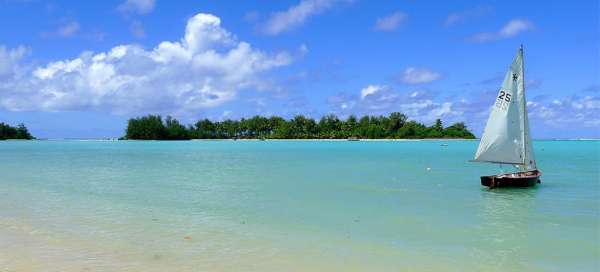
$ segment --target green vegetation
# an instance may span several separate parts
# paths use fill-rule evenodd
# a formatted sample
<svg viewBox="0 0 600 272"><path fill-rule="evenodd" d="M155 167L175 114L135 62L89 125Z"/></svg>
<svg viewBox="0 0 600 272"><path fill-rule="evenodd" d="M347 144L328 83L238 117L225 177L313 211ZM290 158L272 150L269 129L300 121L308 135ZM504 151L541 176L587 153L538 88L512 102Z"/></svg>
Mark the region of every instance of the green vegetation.
<svg viewBox="0 0 600 272"><path fill-rule="evenodd" d="M193 125L186 127L170 116L164 120L158 115L151 115L129 119L124 139L157 140L219 139L344 139L349 138L380 139L384 138L389 139L458 138L474 139L475 137L466 127L464 123L456 123L444 129L441 119L437 119L434 125L429 127L417 122L407 120L407 116L401 113L395 112L387 116L364 116L358 119L354 116L350 116L345 120L341 120L334 115L325 115L318 121L299 115L290 120L275 116L269 118L257 116L248 119L234 120L226 120L219 122L213 122L207 119L200 120Z"/></svg>
<svg viewBox="0 0 600 272"><path fill-rule="evenodd" d="M29 140L34 139L34 138L29 132L25 125L21 123L17 127L13 127L7 124L0 122L0 140L13 139L24 139Z"/></svg>

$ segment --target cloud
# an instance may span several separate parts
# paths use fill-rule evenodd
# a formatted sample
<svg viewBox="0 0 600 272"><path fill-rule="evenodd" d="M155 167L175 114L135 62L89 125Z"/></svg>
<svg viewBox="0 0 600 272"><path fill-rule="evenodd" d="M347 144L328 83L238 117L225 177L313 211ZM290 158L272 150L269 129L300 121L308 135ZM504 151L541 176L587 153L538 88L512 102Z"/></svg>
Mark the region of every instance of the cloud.
<svg viewBox="0 0 600 272"><path fill-rule="evenodd" d="M463 112L457 105L461 102L453 101L435 101L435 94L429 91L423 90L407 92L402 92L395 90L389 86L383 85L368 85L362 88L358 94L341 93L327 98L327 102L334 112L343 117L353 114L358 115L372 115L387 114L391 112L398 111L404 113L411 119L427 123L431 123L438 118L442 118L448 121L462 121L463 116Z"/></svg>
<svg viewBox="0 0 600 272"><path fill-rule="evenodd" d="M527 105L529 113L529 119L538 120L550 127L557 128L569 128L573 129L577 127L592 128L600 126L600 97L590 95L582 96L573 95L559 99L555 99L551 101L529 101Z"/></svg>
<svg viewBox="0 0 600 272"><path fill-rule="evenodd" d="M63 20L62 24L55 30L53 31L49 31L41 33L42 38L43 37L71 37L75 35L80 29L80 25L77 21L73 20Z"/></svg>
<svg viewBox="0 0 600 272"><path fill-rule="evenodd" d="M259 20L260 18L260 14L258 11L252 10L254 11L250 11L244 14L243 19L244 21L249 22L255 22Z"/></svg>
<svg viewBox="0 0 600 272"><path fill-rule="evenodd" d="M285 11L276 12L269 18L262 28L262 30L265 34L272 35L276 35L302 25L311 17L323 12L332 7L338 1L334 0L301 0L298 4L289 8Z"/></svg>
<svg viewBox="0 0 600 272"><path fill-rule="evenodd" d="M441 74L432 71L428 69L411 67L407 67L404 71L400 77L400 81L406 84L419 84L432 82L437 80L441 78Z"/></svg>
<svg viewBox="0 0 600 272"><path fill-rule="evenodd" d="M378 92L382 89L383 89L383 87L378 85L368 85L368 86L362 89L361 91L360 98L364 100L367 96L376 94Z"/></svg>
<svg viewBox="0 0 600 272"><path fill-rule="evenodd" d="M462 95L443 96L438 93L422 89L410 91L401 91L385 85L370 84L366 86L357 92L344 92L328 97L326 101L332 113L344 118L351 114L358 115L379 115L397 111L406 114L410 119L429 124L433 123L437 118L441 118L446 125L456 122L465 122L475 133L481 133L488 118L497 89L490 89L474 92L466 92ZM536 133L536 129L552 131L555 136L557 128L567 128L571 131L583 131L600 127L600 97L597 93L590 95L573 95L551 100L539 95L527 102L530 122ZM599 135L597 130L592 135Z"/></svg>
<svg viewBox="0 0 600 272"><path fill-rule="evenodd" d="M479 82L479 84L485 85L492 84L499 84L503 81L505 74L501 72L497 72L495 75L485 79Z"/></svg>
<svg viewBox="0 0 600 272"><path fill-rule="evenodd" d="M130 27L130 30L132 34L135 38L141 39L146 37L145 31L141 22L137 21L133 21Z"/></svg>
<svg viewBox="0 0 600 272"><path fill-rule="evenodd" d="M49 31L45 31L40 33L40 37L45 38L68 38L75 37L82 38L87 40L96 41L103 41L106 36L106 33L98 29L83 29L78 21L74 19L70 18L64 18L60 20L58 25L56 29Z"/></svg>
<svg viewBox="0 0 600 272"><path fill-rule="evenodd" d="M511 37L515 36L521 32L526 31L533 29L533 24L530 22L526 20L518 19L514 19L510 21L509 21L498 33L500 37Z"/></svg>
<svg viewBox="0 0 600 272"><path fill-rule="evenodd" d="M449 14L445 21L444 20L443 24L445 27L449 27L459 23L467 20L471 18L484 16L485 15L489 13L493 8L492 7L487 5L482 5L484 6L479 6L475 8L467 10L461 12L457 12Z"/></svg>
<svg viewBox="0 0 600 272"><path fill-rule="evenodd" d="M558 135L563 133L556 130L557 128L564 129L575 132L582 132L586 129L593 128L600 126L600 96L596 95L584 95L586 96L574 95L549 99L549 95L538 95L527 101L528 112L533 134L539 133L538 129L542 131L546 130L548 135ZM497 94L497 90L491 89L481 92L474 92L468 95L464 98L456 98L460 101L453 103L454 110L462 112L467 119L467 124L478 132L482 131L487 119L492 106L492 101ZM600 136L598 131L594 134Z"/></svg>
<svg viewBox="0 0 600 272"><path fill-rule="evenodd" d="M393 31L397 29L403 22L405 22L408 17L406 13L398 11L387 16L382 18L378 18L376 21L374 29L378 31Z"/></svg>
<svg viewBox="0 0 600 272"><path fill-rule="evenodd" d="M542 81L537 79L528 79L525 84L525 88L529 90L539 89L541 87L542 83Z"/></svg>
<svg viewBox="0 0 600 272"><path fill-rule="evenodd" d="M503 80L504 80L505 74L501 72L497 72L496 74L490 77L480 81L479 84L483 85L487 85L496 86L499 88ZM528 79L525 84L525 88L529 90L541 88L539 87L542 85L542 81L537 79Z"/></svg>
<svg viewBox="0 0 600 272"><path fill-rule="evenodd" d="M13 111L35 110L46 111L89 110L106 111L116 113L170 113L175 115L192 113L204 109L218 106L235 98L240 90L268 88L269 84L262 76L265 72L291 63L293 59L287 52L267 53L254 48L249 43L237 40L234 35L222 28L220 19L214 15L200 13L188 20L184 36L177 42L164 41L154 48L147 50L138 45L119 45L106 52L97 53L83 52L76 58L48 63L47 65L30 68L28 73L11 74L11 79L0 82L0 108ZM3 50L2 59L13 59L8 70L19 70L26 66L15 62L23 49Z"/></svg>
<svg viewBox="0 0 600 272"><path fill-rule="evenodd" d="M139 14L141 15L150 13L153 10L155 6L155 0L127 0L117 7L118 11L125 14L134 13Z"/></svg>
<svg viewBox="0 0 600 272"><path fill-rule="evenodd" d="M513 37L523 32L530 31L534 29L534 25L530 21L523 19L512 19L499 30L495 32L484 32L476 34L468 38L467 40L473 42L477 42L481 43Z"/></svg>
<svg viewBox="0 0 600 272"><path fill-rule="evenodd" d="M583 92L590 93L600 93L600 85L596 84L595 85L591 85L587 87L583 90Z"/></svg>
<svg viewBox="0 0 600 272"><path fill-rule="evenodd" d="M22 73L22 68L18 64L23 57L29 53L29 49L23 46L18 47L13 49L8 49L4 46L0 46L0 86L6 83L1 83L12 79L16 76Z"/></svg>
<svg viewBox="0 0 600 272"><path fill-rule="evenodd" d="M341 112L348 112L353 109L355 105L358 101L355 97L349 94L343 93L339 93L339 94L327 97L326 101L328 105L334 109L335 110L337 110Z"/></svg>
<svg viewBox="0 0 600 272"><path fill-rule="evenodd" d="M106 33L102 31L96 30L82 34L84 35L82 36L86 39L94 41L103 41L106 36Z"/></svg>
<svg viewBox="0 0 600 272"><path fill-rule="evenodd" d="M80 28L80 27L79 23L75 21L71 21L64 25L59 28L56 33L60 36L65 37L67 37L71 36L77 32Z"/></svg>

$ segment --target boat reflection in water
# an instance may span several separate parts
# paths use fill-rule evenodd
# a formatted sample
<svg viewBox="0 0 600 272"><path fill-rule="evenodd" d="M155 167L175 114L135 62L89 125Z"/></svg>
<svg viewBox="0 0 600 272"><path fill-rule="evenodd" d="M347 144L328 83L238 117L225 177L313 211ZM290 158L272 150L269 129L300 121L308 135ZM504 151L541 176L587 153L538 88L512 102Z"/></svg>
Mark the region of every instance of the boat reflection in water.
<svg viewBox="0 0 600 272"><path fill-rule="evenodd" d="M472 257L477 260L479 267L474 270L483 271L527 271L532 265L531 256L535 250L537 244L534 240L539 236L533 234L537 231L535 219L536 198L539 188L533 188L529 190L525 190L514 188L505 188L496 190L482 190L479 208L477 216L480 223L477 228L484 235L478 235L471 251Z"/></svg>

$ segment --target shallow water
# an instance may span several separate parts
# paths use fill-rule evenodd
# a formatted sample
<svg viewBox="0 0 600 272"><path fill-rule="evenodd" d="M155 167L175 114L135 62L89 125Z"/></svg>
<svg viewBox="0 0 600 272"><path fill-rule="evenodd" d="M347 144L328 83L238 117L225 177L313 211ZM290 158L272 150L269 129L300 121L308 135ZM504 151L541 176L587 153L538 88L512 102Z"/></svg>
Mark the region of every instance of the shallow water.
<svg viewBox="0 0 600 272"><path fill-rule="evenodd" d="M403 271L598 271L600 267L600 141L535 141L534 146L544 182L535 188L487 190L479 185L479 176L498 173L498 166L469 163L478 141L327 142L297 141L189 141L185 142L121 141L4 141L0 146L0 271L283 271Z"/></svg>

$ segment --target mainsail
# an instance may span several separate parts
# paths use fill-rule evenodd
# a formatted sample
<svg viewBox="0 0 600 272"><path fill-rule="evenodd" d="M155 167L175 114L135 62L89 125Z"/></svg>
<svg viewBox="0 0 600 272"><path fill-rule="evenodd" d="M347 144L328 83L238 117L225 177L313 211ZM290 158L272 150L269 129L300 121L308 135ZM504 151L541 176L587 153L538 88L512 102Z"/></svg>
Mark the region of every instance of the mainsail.
<svg viewBox="0 0 600 272"><path fill-rule="evenodd" d="M524 169L535 169L535 161L529 133L529 128L524 89L524 78L523 49L521 47L506 74L502 85L494 103L477 151L475 157L475 161L510 164L518 165Z"/></svg>

